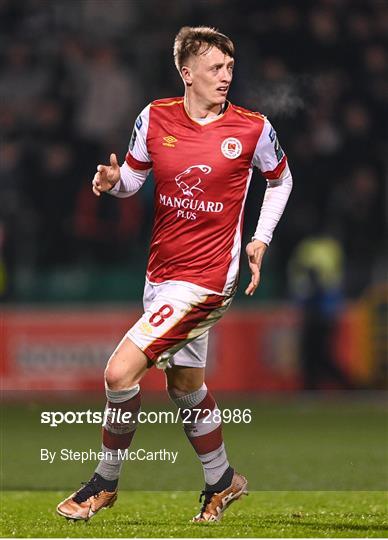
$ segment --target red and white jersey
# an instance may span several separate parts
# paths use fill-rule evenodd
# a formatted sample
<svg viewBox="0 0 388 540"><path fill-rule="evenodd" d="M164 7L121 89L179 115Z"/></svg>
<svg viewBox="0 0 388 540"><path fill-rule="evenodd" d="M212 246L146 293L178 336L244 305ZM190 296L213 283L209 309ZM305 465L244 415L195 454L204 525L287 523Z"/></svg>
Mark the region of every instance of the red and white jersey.
<svg viewBox="0 0 388 540"><path fill-rule="evenodd" d="M267 118L262 115L228 103L226 110L212 121L204 124L195 121L189 117L185 109L183 98L169 98L155 101L148 105L137 118L125 162L134 170L144 170L153 169L155 184L154 202L155 212L147 274L148 281L155 283L170 281L186 281L223 295L230 295L236 287L239 264L244 205L252 173L253 166L257 166L267 180L278 180L286 166L286 157L277 140L276 133Z"/></svg>

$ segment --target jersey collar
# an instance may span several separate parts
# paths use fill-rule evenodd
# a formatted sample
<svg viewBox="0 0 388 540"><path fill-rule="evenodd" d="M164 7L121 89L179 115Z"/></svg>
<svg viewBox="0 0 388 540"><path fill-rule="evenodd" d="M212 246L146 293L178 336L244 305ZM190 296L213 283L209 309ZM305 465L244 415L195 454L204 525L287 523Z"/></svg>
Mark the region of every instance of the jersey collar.
<svg viewBox="0 0 388 540"><path fill-rule="evenodd" d="M226 100L222 111L210 121L203 124L192 118L188 113L186 109L184 103L184 99L182 102L182 107L184 114L189 121L196 126L200 127L201 128L205 128L208 126L213 125L215 121L216 122L222 120L230 108L230 101Z"/></svg>

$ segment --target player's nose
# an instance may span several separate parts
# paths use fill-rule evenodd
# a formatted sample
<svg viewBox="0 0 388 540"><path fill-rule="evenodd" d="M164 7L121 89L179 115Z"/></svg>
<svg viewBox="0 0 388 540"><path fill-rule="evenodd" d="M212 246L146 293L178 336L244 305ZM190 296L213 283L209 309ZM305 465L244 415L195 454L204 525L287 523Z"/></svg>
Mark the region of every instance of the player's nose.
<svg viewBox="0 0 388 540"><path fill-rule="evenodd" d="M232 78L232 74L230 70L225 67L221 71L221 82L229 84L231 82Z"/></svg>

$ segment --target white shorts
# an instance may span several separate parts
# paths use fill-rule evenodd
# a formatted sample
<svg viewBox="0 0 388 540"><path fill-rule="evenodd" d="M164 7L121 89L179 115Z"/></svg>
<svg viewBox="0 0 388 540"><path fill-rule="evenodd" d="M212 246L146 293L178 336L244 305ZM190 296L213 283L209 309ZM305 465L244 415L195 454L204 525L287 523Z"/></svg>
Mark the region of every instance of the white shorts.
<svg viewBox="0 0 388 540"><path fill-rule="evenodd" d="M172 281L159 284L152 284L146 281L143 300L145 313L126 334L146 355L158 367L164 368L168 365L177 365L191 367L205 367L208 343L208 331L222 316L231 304L233 296L221 296L191 283Z"/></svg>

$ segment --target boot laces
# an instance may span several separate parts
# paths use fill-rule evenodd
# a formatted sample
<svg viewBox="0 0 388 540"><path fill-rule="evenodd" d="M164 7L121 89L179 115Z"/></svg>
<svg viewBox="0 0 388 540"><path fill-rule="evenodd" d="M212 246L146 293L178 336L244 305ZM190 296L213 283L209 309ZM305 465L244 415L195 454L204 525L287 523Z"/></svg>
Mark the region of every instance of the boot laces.
<svg viewBox="0 0 388 540"><path fill-rule="evenodd" d="M204 499L203 502L201 509L201 516L206 510L207 505L211 502L212 497L214 494L214 492L203 490L200 495L199 500L200 504L202 501L202 499Z"/></svg>
<svg viewBox="0 0 388 540"><path fill-rule="evenodd" d="M88 499L93 496L98 497L100 493L103 489L98 485L95 479L92 479L87 482L80 482L84 487L78 490L76 494L73 498L74 501L79 504L86 501Z"/></svg>

